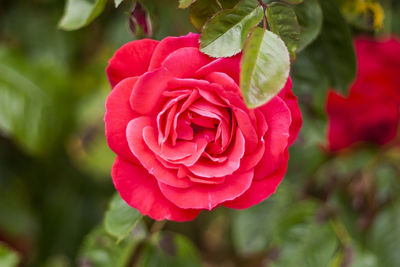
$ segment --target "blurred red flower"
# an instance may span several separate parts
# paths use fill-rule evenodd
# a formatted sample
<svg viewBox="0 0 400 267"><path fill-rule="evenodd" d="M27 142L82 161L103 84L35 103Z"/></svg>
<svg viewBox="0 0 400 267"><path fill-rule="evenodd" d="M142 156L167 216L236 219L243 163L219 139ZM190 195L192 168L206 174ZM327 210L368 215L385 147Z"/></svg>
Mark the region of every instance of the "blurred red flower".
<svg viewBox="0 0 400 267"><path fill-rule="evenodd" d="M337 151L348 147L355 143L363 141L383 145L389 142L395 138L398 132L399 122L400 86L400 42L394 38L376 41L363 38L359 38L355 40L355 45L358 67L356 80L351 87L348 97L344 97L333 91L328 92L327 105L327 110L329 122L328 127L328 135L329 149L332 151Z"/></svg>
<svg viewBox="0 0 400 267"><path fill-rule="evenodd" d="M232 208L247 208L260 202L274 192L286 172L288 157L288 148L295 139L301 126L302 121L297 99L292 93L290 77L286 85L276 97L263 106L252 110L247 109L243 101L238 84L239 80L241 55L229 58L211 58L199 52L199 34L190 34L182 37L168 37L160 42L152 40L133 41L121 47L109 62L106 72L113 89L107 100L105 117L106 133L109 146L117 155L112 171L113 181L121 196L128 204L156 220L166 219L179 221L192 220L203 209L210 210L220 205Z"/></svg>

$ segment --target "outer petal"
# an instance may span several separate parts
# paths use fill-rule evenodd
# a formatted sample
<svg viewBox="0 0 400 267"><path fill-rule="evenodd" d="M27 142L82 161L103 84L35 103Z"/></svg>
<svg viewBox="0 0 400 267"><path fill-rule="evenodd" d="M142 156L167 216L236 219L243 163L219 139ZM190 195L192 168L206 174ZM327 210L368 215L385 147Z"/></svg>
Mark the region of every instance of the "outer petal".
<svg viewBox="0 0 400 267"><path fill-rule="evenodd" d="M150 63L149 70L153 70L160 67L162 63L168 56L170 54L176 50L185 47L199 47L199 34L189 33L188 35L179 37L168 37L162 40L159 44L154 51L154 53Z"/></svg>
<svg viewBox="0 0 400 267"><path fill-rule="evenodd" d="M200 210L190 209L182 209L176 206L166 199L160 191L154 177L147 172L143 167L132 164L117 157L112 169L112 176L115 187L125 201L131 206L139 210L143 215L147 215L156 220L162 220L187 221L192 220L199 214Z"/></svg>
<svg viewBox="0 0 400 267"><path fill-rule="evenodd" d="M222 203L222 205L229 208L242 209L248 208L259 203L267 198L276 191L278 186L282 180L286 172L287 166L288 154L286 150L286 159L278 169L273 173L264 179L260 180L253 180L251 187L243 194L237 198L233 200Z"/></svg>
<svg viewBox="0 0 400 267"><path fill-rule="evenodd" d="M279 94L279 95L287 105L289 108L291 112L292 123L291 123L289 131L290 133L289 142L289 146L295 141L301 128L302 124L302 117L300 108L298 104L297 97L293 94L292 89L292 82L290 76L286 84Z"/></svg>
<svg viewBox="0 0 400 267"><path fill-rule="evenodd" d="M263 113L268 125L268 130L265 136L265 151L263 157L255 168L255 179L262 179L268 176L282 165L285 157L285 151L288 147L289 133L289 129L291 122L291 117L290 110L279 96L272 99L265 105L259 108Z"/></svg>
<svg viewBox="0 0 400 267"><path fill-rule="evenodd" d="M237 84L239 84L240 74L240 67L241 53L232 57L226 58L219 58L204 66L200 69L197 71L196 75L200 77L204 77L213 72L221 72L225 73L231 77Z"/></svg>
<svg viewBox="0 0 400 267"><path fill-rule="evenodd" d="M126 136L126 129L129 122L138 115L131 108L129 102L129 98L133 88L138 78L134 77L135 78L128 78L119 83L109 95L106 101L106 111L104 119L105 121L105 129L108 145L115 153L125 159L138 163L138 161L129 148Z"/></svg>
<svg viewBox="0 0 400 267"><path fill-rule="evenodd" d="M188 188L183 189L181 188L175 188L159 182L160 188L165 197L178 206L184 208L206 209L210 210L225 201L231 200L242 194L249 188L253 177L253 171L244 173L231 175L226 177L224 183L209 185L198 185Z"/></svg>
<svg viewBox="0 0 400 267"><path fill-rule="evenodd" d="M106 73L110 83L112 87L113 87L122 80L129 77L132 77L141 75L147 71L153 54L153 52L158 43L158 41L147 39L143 39L141 40L133 41L126 44L121 47L114 55L109 61L109 65L106 69Z"/></svg>

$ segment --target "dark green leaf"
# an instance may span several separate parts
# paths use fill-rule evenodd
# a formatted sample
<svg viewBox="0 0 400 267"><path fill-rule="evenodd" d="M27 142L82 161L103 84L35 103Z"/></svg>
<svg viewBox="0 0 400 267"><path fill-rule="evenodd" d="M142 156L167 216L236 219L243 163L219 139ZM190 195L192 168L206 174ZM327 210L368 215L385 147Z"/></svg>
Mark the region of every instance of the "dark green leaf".
<svg viewBox="0 0 400 267"><path fill-rule="evenodd" d="M19 257L18 254L6 246L5 244L1 243L0 244L0 266L5 267L14 267L18 266L19 261Z"/></svg>
<svg viewBox="0 0 400 267"><path fill-rule="evenodd" d="M301 31L299 39L298 48L298 53L302 50L312 42L316 39L321 30L322 26L323 17L321 8L319 4L318 0L306 0L301 4L295 7L295 11L297 16L298 21L301 27Z"/></svg>
<svg viewBox="0 0 400 267"><path fill-rule="evenodd" d="M293 9L289 6L283 3L275 2L270 4L266 10L266 14L271 31L278 35L285 43L289 51L292 60L296 59L296 51L299 40L300 31L300 27L298 23L296 15Z"/></svg>
<svg viewBox="0 0 400 267"><path fill-rule="evenodd" d="M319 37L312 47L314 54L322 64L330 78L330 85L343 93L346 93L348 88L355 78L356 72L356 61L355 52L353 47L352 38L349 27L340 12L337 6L333 0L321 0L320 4L322 8L324 16L323 24L323 28Z"/></svg>
<svg viewBox="0 0 400 267"><path fill-rule="evenodd" d="M111 201L108 209L105 214L104 225L105 223L105 230L111 235L117 238L119 241L125 238L138 222L142 217L139 211L131 207L122 199L118 193L115 193Z"/></svg>
<svg viewBox="0 0 400 267"><path fill-rule="evenodd" d="M257 27L251 34L244 49L241 63L240 86L243 97L245 102L248 107L253 108L263 105L276 95L285 84L289 74L290 64L289 53L283 41L278 36L271 32Z"/></svg>
<svg viewBox="0 0 400 267"><path fill-rule="evenodd" d="M95 19L103 10L106 4L107 0L67 0L67 1L64 13L59 23L59 28L66 30L74 30L78 29L87 25Z"/></svg>
<svg viewBox="0 0 400 267"><path fill-rule="evenodd" d="M179 0L179 8L183 8L183 9L187 8L197 0Z"/></svg>
<svg viewBox="0 0 400 267"><path fill-rule="evenodd" d="M262 20L263 14L262 8L256 0L243 0L236 6L233 9L220 12L216 16L212 18L205 24L200 37L200 50L204 53L213 57L227 57L235 55L241 51L251 28L257 25Z"/></svg>
<svg viewBox="0 0 400 267"><path fill-rule="evenodd" d="M167 267L184 267L189 266L198 267L202 266L199 255L195 247L190 240L182 235L170 233L171 232L164 232L164 233L156 235L153 239L151 243L147 244L146 245L142 254L141 257L139 266L144 267L156 267L160 266Z"/></svg>
<svg viewBox="0 0 400 267"><path fill-rule="evenodd" d="M133 231L133 233L116 245L115 238L109 235L102 226L96 228L85 238L79 254L79 266L86 266L107 267L111 266L116 267L122 267L127 266L134 249L137 245L145 236L145 234L143 226L139 224Z"/></svg>
<svg viewBox="0 0 400 267"><path fill-rule="evenodd" d="M193 4L191 6L189 16L190 21L195 28L200 32L201 32L203 25L213 16L217 13L224 9L229 9L234 7L238 0L220 0L219 2L221 5L218 4L217 0L198 0Z"/></svg>

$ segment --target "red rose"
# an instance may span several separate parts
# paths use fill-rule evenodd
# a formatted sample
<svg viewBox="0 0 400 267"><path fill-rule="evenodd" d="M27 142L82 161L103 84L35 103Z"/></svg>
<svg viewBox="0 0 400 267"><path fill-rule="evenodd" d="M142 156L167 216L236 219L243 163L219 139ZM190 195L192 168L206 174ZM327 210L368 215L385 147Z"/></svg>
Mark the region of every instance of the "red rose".
<svg viewBox="0 0 400 267"><path fill-rule="evenodd" d="M121 47L109 62L106 72L113 89L107 100L105 117L106 133L109 146L117 155L112 171L113 181L122 198L131 206L157 220L166 219L179 221L192 220L203 209L210 210L220 205L232 208L247 208L260 202L274 192L286 172L288 157L288 148L295 139L301 126L302 120L296 97L292 94L290 78L280 94L260 108L249 110L245 106L238 87L241 55L229 58L213 59L199 52L199 34L190 34L182 37L168 37L161 41L147 40L133 41Z"/></svg>
<svg viewBox="0 0 400 267"><path fill-rule="evenodd" d="M400 42L394 39L390 39L385 41L373 41L366 39L356 39L355 43L358 65L358 72L357 77L350 89L349 96L346 98L333 91L328 92L327 106L328 120L329 118L328 132L329 150L336 151L346 148L355 143L362 141L375 143L381 145L385 144L391 141L397 134L399 123L400 83Z"/></svg>

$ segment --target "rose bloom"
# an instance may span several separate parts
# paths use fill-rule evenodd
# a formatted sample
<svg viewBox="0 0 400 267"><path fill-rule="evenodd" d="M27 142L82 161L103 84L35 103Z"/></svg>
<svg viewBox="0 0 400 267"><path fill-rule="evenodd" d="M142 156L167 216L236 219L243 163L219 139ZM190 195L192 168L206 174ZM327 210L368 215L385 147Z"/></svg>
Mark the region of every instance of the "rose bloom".
<svg viewBox="0 0 400 267"><path fill-rule="evenodd" d="M327 110L329 122L328 127L328 136L329 148L332 152L347 148L357 142L368 142L383 145L389 142L395 138L397 134L399 123L400 81L400 42L394 38L383 40L374 41L368 39L360 38L355 40L355 45L358 67L358 71L356 79L350 89L348 97L344 97L333 91L328 92L327 105Z"/></svg>
<svg viewBox="0 0 400 267"><path fill-rule="evenodd" d="M178 221L193 220L201 210L210 210L218 206L242 209L257 204L275 192L287 169L288 149L295 139L301 126L302 120L296 97L292 94L290 78L277 96L261 107L251 110L246 108L239 87L240 64L241 54L228 58L210 58L199 51L199 34L190 34L180 37L168 37L161 41L145 39L128 43L121 47L110 60L106 72L113 89L107 99L105 119L107 141L110 147L117 155L112 171L112 178L115 186L124 200L143 214L157 220L165 219Z"/></svg>

